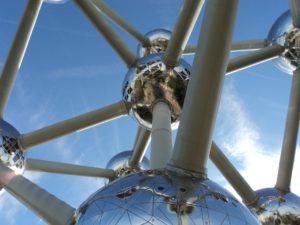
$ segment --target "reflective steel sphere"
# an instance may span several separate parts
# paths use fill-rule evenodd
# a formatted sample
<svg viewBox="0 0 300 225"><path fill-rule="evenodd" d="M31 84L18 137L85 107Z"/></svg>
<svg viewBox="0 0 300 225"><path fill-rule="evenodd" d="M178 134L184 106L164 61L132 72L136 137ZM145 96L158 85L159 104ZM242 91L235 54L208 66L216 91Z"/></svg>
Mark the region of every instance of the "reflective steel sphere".
<svg viewBox="0 0 300 225"><path fill-rule="evenodd" d="M285 51L282 54L280 58L274 59L274 62L277 67L284 72L289 74L293 74L293 72L296 68L296 67L300 65L300 30L294 27L293 24L291 15L290 11L287 11L281 15L276 21L273 25L269 33L268 38L272 43L275 43L285 47Z"/></svg>
<svg viewBox="0 0 300 225"><path fill-rule="evenodd" d="M12 126L4 120L0 120L0 161L18 173L22 173L24 169L24 165L25 157L23 152L19 149L17 141L17 137L19 136L19 132Z"/></svg>
<svg viewBox="0 0 300 225"><path fill-rule="evenodd" d="M107 169L111 169L115 171L116 171L117 175L120 176L128 175L128 174L142 170L148 169L150 168L150 164L149 160L145 157L143 159L139 167L135 168L130 168L129 165L129 160L130 160L132 155L132 151L124 151L120 153L119 153L112 158L111 158L106 167Z"/></svg>
<svg viewBox="0 0 300 225"><path fill-rule="evenodd" d="M70 0L44 0L45 3L58 4L62 4Z"/></svg>
<svg viewBox="0 0 300 225"><path fill-rule="evenodd" d="M131 111L139 123L146 129L151 129L152 125L152 106L158 101L164 101L168 103L171 109L171 116L172 128L177 128L185 96L191 69L191 67L188 63L181 59L175 68L168 68L162 61L163 53L155 53L140 59L135 67L130 68L125 78L123 85L123 98L132 105Z"/></svg>
<svg viewBox="0 0 300 225"><path fill-rule="evenodd" d="M288 193L284 194L275 188L267 188L257 191L257 193L260 197L259 202L260 209L252 209L252 211L256 211L259 221L264 225L300 225L300 198L296 195L292 193Z"/></svg>
<svg viewBox="0 0 300 225"><path fill-rule="evenodd" d="M140 58L141 58L147 55L160 52L165 52L166 49L171 36L171 32L167 30L163 29L157 29L147 33L145 36L150 42L150 46L146 46L138 45L138 49L137 53L139 57Z"/></svg>
<svg viewBox="0 0 300 225"><path fill-rule="evenodd" d="M215 183L207 179L200 179L187 175L182 175L166 170L147 170L114 181L92 195L88 200L83 203L77 211L77 225L114 225L118 224L127 225L140 225L144 224L163 225L218 225L222 224L231 225L258 225L259 223L253 214L243 205L234 198L231 194Z"/></svg>

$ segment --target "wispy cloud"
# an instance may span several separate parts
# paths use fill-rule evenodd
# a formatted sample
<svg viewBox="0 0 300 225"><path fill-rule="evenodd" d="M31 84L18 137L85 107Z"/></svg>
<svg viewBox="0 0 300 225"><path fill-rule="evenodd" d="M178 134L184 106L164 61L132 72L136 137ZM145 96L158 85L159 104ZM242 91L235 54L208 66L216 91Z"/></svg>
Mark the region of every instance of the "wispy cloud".
<svg viewBox="0 0 300 225"><path fill-rule="evenodd" d="M258 127L251 119L247 113L247 110L242 101L235 92L234 85L230 84L225 90L221 111L223 117L217 131L218 143L227 153L228 156L236 162L236 164L240 169L241 174L245 177L254 190L269 187L274 187L276 180L280 154L280 146L275 147L265 146L263 136ZM292 184L291 188L294 193L300 195L300 180L295 178L300 177L300 147L298 145L294 167Z"/></svg>

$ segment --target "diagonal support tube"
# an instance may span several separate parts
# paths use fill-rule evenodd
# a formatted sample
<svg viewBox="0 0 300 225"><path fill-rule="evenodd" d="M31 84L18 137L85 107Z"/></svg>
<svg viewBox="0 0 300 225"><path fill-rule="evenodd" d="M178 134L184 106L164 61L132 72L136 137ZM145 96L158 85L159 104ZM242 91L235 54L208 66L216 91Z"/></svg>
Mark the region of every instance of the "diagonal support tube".
<svg viewBox="0 0 300 225"><path fill-rule="evenodd" d="M296 28L300 28L300 1L298 0L289 0L289 4L291 13L292 14L293 22L293 23Z"/></svg>
<svg viewBox="0 0 300 225"><path fill-rule="evenodd" d="M106 40L111 46L118 54L128 67L130 67L135 64L136 58L136 57L129 47L128 47L120 37L111 27L108 22L105 21L104 17L100 15L97 9L90 1L86 0L74 0L77 5L87 17L103 36Z"/></svg>
<svg viewBox="0 0 300 225"><path fill-rule="evenodd" d="M177 134L173 155L169 163L169 166L194 172L202 176L206 177L207 173L206 168L212 141L212 135L219 102L228 60L229 52L238 3L238 0L229 0L225 1L219 0L208 0L207 6L199 38L197 50L192 69L191 77L187 91L181 117L181 122Z"/></svg>
<svg viewBox="0 0 300 225"><path fill-rule="evenodd" d="M19 70L27 48L30 38L38 16L43 0L29 0L22 18L17 31L9 53L1 75L0 80L0 118L3 118L4 111L7 104L8 99L12 90L15 79Z"/></svg>
<svg viewBox="0 0 300 225"><path fill-rule="evenodd" d="M74 217L75 209L59 199L25 178L20 175L15 175L14 171L13 171L0 162L0 186L3 186L6 191L13 195L16 199L20 201L34 212L45 221L49 224L54 225L71 225L74 221Z"/></svg>
<svg viewBox="0 0 300 225"><path fill-rule="evenodd" d="M167 47L165 54L163 58L163 62L170 67L174 67L177 63L182 53L186 46L188 40L193 29L202 7L204 3L204 0L185 0L179 16L176 22L176 24L172 35Z"/></svg>
<svg viewBox="0 0 300 225"><path fill-rule="evenodd" d="M92 3L104 14L128 33L138 41L144 46L150 46L150 42L149 39L146 38L134 28L129 24L120 16L107 5L105 3L103 0L92 0Z"/></svg>
<svg viewBox="0 0 300 225"><path fill-rule="evenodd" d="M276 187L277 188L285 192L290 192L290 187L292 175L294 161L295 157L297 140L299 126L300 106L300 67L294 71L293 77L288 109L286 122L281 153L280 161L277 178Z"/></svg>
<svg viewBox="0 0 300 225"><path fill-rule="evenodd" d="M127 103L121 101L119 102L100 109L86 113L81 115L49 126L29 133L23 134L19 137L19 142L21 149L25 150L32 147L49 141L63 136L68 134L88 128L92 126L98 125L120 117L128 114L128 107Z"/></svg>
<svg viewBox="0 0 300 225"><path fill-rule="evenodd" d="M153 169L164 168L167 164L171 156L172 152L172 143L171 120L171 112L170 108L168 104L164 102L159 102L154 105L153 110L152 128L151 137L151 147L150 164L150 168Z"/></svg>
<svg viewBox="0 0 300 225"><path fill-rule="evenodd" d="M264 39L260 39L256 40L250 40L234 42L231 46L231 52L244 51L253 51L258 50L262 48L266 47L270 45L270 43L268 40ZM188 46L184 49L183 54L193 54L196 52L197 46Z"/></svg>
<svg viewBox="0 0 300 225"><path fill-rule="evenodd" d="M210 154L210 158L216 166L235 190L241 197L246 205L252 205L256 203L258 199L257 195L242 176L231 163L228 159L216 144L213 141L211 148Z"/></svg>
<svg viewBox="0 0 300 225"><path fill-rule="evenodd" d="M284 50L283 46L278 45L274 45L272 46L266 47L249 54L240 56L230 60L228 65L227 68L226 75L248 68L267 61L271 60L280 56Z"/></svg>
<svg viewBox="0 0 300 225"><path fill-rule="evenodd" d="M77 165L62 163L48 161L35 159L26 159L26 163L25 166L26 170L42 172L54 173L71 175L92 177L105 178L112 180L116 178L116 175L114 171L109 169L106 169L91 167Z"/></svg>
<svg viewBox="0 0 300 225"><path fill-rule="evenodd" d="M134 168L138 166L141 163L151 139L151 132L142 127L139 127L134 146L133 151L133 153L130 160L129 161L129 166Z"/></svg>

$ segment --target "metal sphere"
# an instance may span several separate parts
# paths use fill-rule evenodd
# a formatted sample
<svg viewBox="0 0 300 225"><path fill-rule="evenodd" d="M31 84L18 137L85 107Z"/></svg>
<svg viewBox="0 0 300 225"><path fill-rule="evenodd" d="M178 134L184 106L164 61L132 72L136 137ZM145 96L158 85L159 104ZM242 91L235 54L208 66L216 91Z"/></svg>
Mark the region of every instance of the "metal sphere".
<svg viewBox="0 0 300 225"><path fill-rule="evenodd" d="M137 53L139 57L140 58L141 58L147 55L160 52L165 52L166 49L172 33L168 30L164 29L157 29L152 31L151 31L146 34L145 37L146 38L149 40L150 44L149 46L143 46L140 44L138 45L138 49Z"/></svg>
<svg viewBox="0 0 300 225"><path fill-rule="evenodd" d="M172 68L167 67L162 61L163 53L156 53L143 57L145 58L140 59L135 67L130 68L125 78L123 85L123 99L131 104L131 111L141 126L147 129L152 129L152 107L156 102L161 101L168 103L171 109L171 116L172 128L177 128L185 96L191 69L190 65L182 59L178 63L176 67Z"/></svg>
<svg viewBox="0 0 300 225"><path fill-rule="evenodd" d="M207 179L201 179L185 174L180 174L166 170L147 170L114 181L95 193L87 200L83 203L77 211L77 220L76 225L114 225L118 224L127 225L140 225L144 224L163 225L190 225L194 224L201 225L205 225L209 224L214 225L220 224L241 225L258 225L259 223L256 218L247 208L238 201L227 191L213 182Z"/></svg>
<svg viewBox="0 0 300 225"><path fill-rule="evenodd" d="M62 4L70 0L44 0L45 3L56 4Z"/></svg>
<svg viewBox="0 0 300 225"><path fill-rule="evenodd" d="M267 189L258 190L257 193L260 197L258 204L259 204L260 208L251 210L256 211L257 216L262 225L300 225L300 198L296 195L292 193L283 193L275 188L265 188Z"/></svg>
<svg viewBox="0 0 300 225"><path fill-rule="evenodd" d="M18 145L17 138L20 135L18 131L11 125L5 121L4 120L0 120L0 161L18 173L22 173L24 170L25 161L25 157L23 151L19 149Z"/></svg>
<svg viewBox="0 0 300 225"><path fill-rule="evenodd" d="M131 158L133 152L131 151L124 151L120 153L119 153L110 159L106 167L107 169L111 169L115 171L116 171L117 175L120 176L128 175L128 174L142 170L149 169L150 167L150 163L149 161L145 156L139 166L136 168L130 168L129 165L129 161Z"/></svg>
<svg viewBox="0 0 300 225"><path fill-rule="evenodd" d="M287 11L281 15L276 21L273 25L269 33L268 38L272 43L278 44L286 48L285 50L279 58L273 60L276 66L282 71L289 74L293 74L293 72L300 64L300 30L294 27L290 11Z"/></svg>

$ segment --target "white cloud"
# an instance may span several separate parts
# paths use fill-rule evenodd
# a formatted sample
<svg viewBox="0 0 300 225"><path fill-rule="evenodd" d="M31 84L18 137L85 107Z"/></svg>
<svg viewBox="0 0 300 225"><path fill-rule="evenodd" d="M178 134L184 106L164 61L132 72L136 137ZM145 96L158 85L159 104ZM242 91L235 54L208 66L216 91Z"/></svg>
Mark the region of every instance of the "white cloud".
<svg viewBox="0 0 300 225"><path fill-rule="evenodd" d="M228 157L239 163L235 163L240 169L241 173L251 186L255 190L268 187L274 187L276 180L281 146L277 146L275 149L264 145L263 135L262 135L257 126L249 117L247 110L242 101L235 92L234 85L230 85L225 89L220 114L222 114L222 118L217 130L218 144L225 150ZM300 146L297 146L296 159L295 159L291 189L295 194L300 195L300 179L295 179L300 176Z"/></svg>

